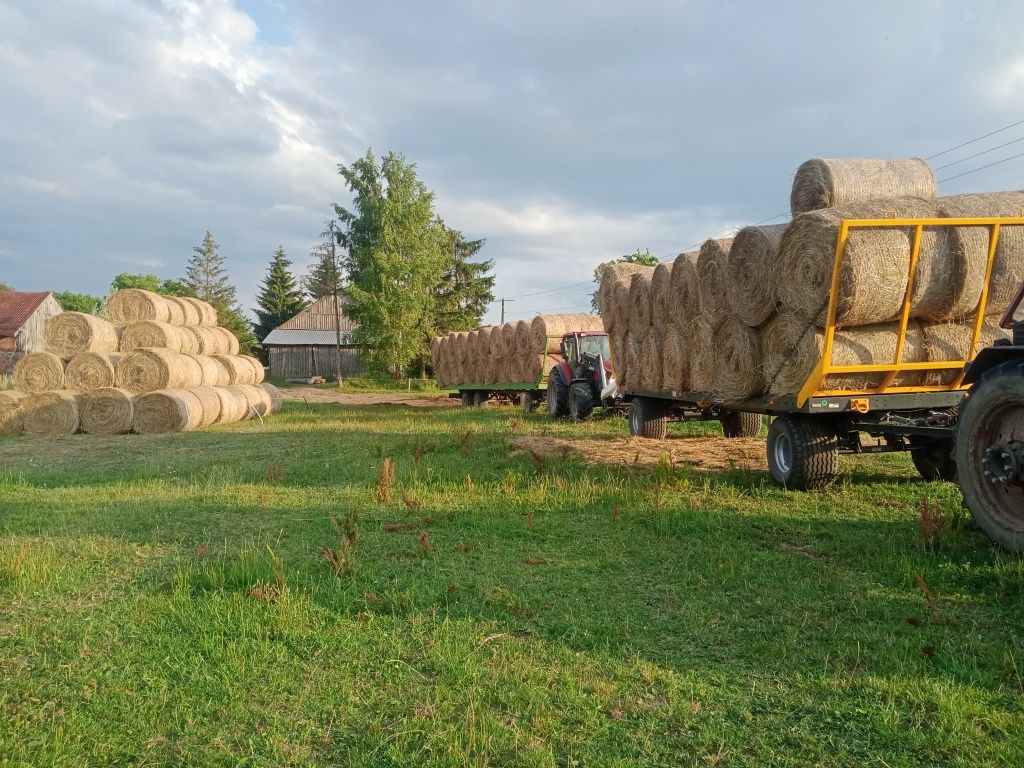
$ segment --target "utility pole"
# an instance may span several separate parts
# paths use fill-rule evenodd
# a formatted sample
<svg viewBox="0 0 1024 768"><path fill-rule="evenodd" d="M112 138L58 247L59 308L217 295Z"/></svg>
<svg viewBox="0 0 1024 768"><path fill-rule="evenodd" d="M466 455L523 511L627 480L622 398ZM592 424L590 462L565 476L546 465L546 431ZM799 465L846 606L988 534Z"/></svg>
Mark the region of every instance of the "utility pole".
<svg viewBox="0 0 1024 768"><path fill-rule="evenodd" d="M333 219L328 222L328 229L324 234L329 235L330 245L331 266L333 274L333 298L336 339L336 376L339 388L343 382L343 375L341 345L340 310L339 294L340 274L336 252L335 223Z"/></svg>
<svg viewBox="0 0 1024 768"><path fill-rule="evenodd" d="M509 299L503 298L499 301L501 301L501 323L505 323L505 306L506 302L513 302L515 299Z"/></svg>

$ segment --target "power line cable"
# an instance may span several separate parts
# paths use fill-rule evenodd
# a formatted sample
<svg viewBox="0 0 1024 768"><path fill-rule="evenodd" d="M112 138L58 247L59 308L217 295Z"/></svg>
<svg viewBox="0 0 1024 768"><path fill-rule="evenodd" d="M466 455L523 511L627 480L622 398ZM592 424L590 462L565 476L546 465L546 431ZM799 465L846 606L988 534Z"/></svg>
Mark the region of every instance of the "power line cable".
<svg viewBox="0 0 1024 768"><path fill-rule="evenodd" d="M1020 125L1024 125L1024 119L993 131L971 140L924 158L928 160L947 154L961 148Z"/></svg>
<svg viewBox="0 0 1024 768"><path fill-rule="evenodd" d="M940 179L937 183L941 183L965 176L1018 158L1024 157L1024 153L1020 153L1015 155L1014 155L988 164L944 179Z"/></svg>
<svg viewBox="0 0 1024 768"><path fill-rule="evenodd" d="M1024 137L1020 137L1009 142L1004 143L983 151L944 165L935 168L936 171L951 167L953 166L981 156L1010 145L1024 141Z"/></svg>

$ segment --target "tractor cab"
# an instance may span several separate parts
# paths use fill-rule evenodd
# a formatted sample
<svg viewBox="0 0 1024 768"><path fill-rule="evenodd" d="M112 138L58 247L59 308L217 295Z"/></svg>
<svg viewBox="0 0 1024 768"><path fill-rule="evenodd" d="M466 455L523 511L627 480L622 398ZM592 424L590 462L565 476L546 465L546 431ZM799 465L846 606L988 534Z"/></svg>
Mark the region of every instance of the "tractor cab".
<svg viewBox="0 0 1024 768"><path fill-rule="evenodd" d="M552 417L568 416L574 420L583 420L590 416L595 406L602 405L609 406L610 402L606 403L606 393L615 389L615 383L612 377L611 358L608 336L605 332L592 331L564 333L559 346L563 360L549 373L548 386L548 410Z"/></svg>
<svg viewBox="0 0 1024 768"><path fill-rule="evenodd" d="M562 356L568 365L573 379L588 379L596 375L600 379L600 372L604 369L606 378L610 374L611 366L609 342L607 334L598 332L576 332L564 334L561 345Z"/></svg>

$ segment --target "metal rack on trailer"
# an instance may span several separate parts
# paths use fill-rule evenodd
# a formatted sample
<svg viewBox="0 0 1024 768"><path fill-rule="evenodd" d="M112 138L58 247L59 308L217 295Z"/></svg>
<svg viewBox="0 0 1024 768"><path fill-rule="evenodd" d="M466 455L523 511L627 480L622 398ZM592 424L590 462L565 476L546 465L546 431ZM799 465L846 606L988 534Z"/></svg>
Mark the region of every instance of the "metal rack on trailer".
<svg viewBox="0 0 1024 768"><path fill-rule="evenodd" d="M747 434L763 413L774 417L767 438L768 465L774 479L786 488L801 490L823 487L838 474L838 453L858 454L909 450L921 475L929 479L953 479L957 473L953 456L957 411L978 373L965 377L981 336L1001 227L1024 225L1024 218L943 218L845 220L839 226L832 272L821 359L799 392L729 403L706 392L656 392L629 389L623 396L630 402L630 434L643 437L664 437L667 419L718 419L748 425ZM912 363L902 362L923 229L984 226L990 233L982 294L974 314L970 346L964 359ZM894 362L839 366L832 363L842 262L851 229L887 229L912 228L908 281L902 304ZM879 386L856 391L827 388L827 377L843 374L881 374ZM894 386L893 381L903 373L944 374L952 378L946 384ZM862 432L877 440L865 445ZM809 322L808 332L814 332L814 324Z"/></svg>

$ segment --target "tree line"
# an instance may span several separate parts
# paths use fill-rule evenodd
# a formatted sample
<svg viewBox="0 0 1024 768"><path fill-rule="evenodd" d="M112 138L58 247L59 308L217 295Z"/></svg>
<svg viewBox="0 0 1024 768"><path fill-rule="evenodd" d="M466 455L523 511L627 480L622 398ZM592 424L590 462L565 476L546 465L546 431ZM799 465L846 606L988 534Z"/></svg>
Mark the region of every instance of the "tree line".
<svg viewBox="0 0 1024 768"><path fill-rule="evenodd" d="M357 325L352 337L362 359L373 372L395 376L428 374L430 339L439 334L478 327L493 297L493 261L477 259L486 240L466 238L461 231L446 224L434 210L434 195L417 175L416 166L394 151L378 160L370 150L350 165L337 167L353 199L350 207L334 204L334 217L326 223L310 253L312 261L307 273L299 277L281 245L273 253L257 295L253 323L245 317L215 238L208 230L187 261L183 278L170 279L151 274L120 273L112 280L111 289L142 288L165 295L197 297L211 303L217 310L219 324L234 332L244 351L254 352L271 331L318 299L339 294L343 312ZM54 295L65 310L98 314L105 300L101 297L61 290Z"/></svg>

